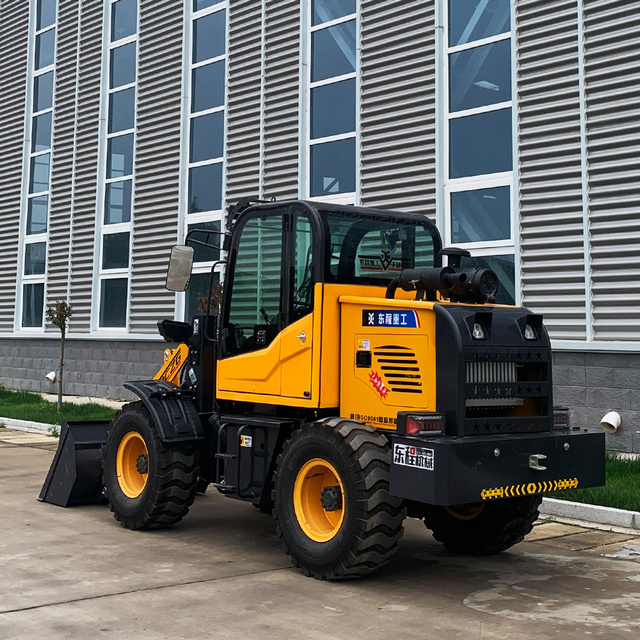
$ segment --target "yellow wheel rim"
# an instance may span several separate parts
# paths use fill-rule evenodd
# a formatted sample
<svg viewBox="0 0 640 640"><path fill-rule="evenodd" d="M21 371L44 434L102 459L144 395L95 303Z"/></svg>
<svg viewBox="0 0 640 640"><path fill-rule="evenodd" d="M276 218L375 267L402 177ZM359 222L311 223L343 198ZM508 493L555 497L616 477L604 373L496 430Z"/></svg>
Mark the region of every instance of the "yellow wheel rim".
<svg viewBox="0 0 640 640"><path fill-rule="evenodd" d="M483 502L471 505L455 507L445 507L446 512L457 520L466 521L475 519L483 510L486 503Z"/></svg>
<svg viewBox="0 0 640 640"><path fill-rule="evenodd" d="M143 491L146 485L148 478L148 451L144 440L140 434L133 431L126 434L118 447L116 463L117 467L117 475L120 488L127 497L132 498L137 498Z"/></svg>
<svg viewBox="0 0 640 640"><path fill-rule="evenodd" d="M294 507L297 520L304 533L312 540L318 542L326 542L332 539L339 531L343 521L346 507L343 485L335 468L328 462L317 457L305 463L297 475L294 486ZM325 497L331 502L331 496L335 497L332 504L323 506L323 492L326 488Z"/></svg>

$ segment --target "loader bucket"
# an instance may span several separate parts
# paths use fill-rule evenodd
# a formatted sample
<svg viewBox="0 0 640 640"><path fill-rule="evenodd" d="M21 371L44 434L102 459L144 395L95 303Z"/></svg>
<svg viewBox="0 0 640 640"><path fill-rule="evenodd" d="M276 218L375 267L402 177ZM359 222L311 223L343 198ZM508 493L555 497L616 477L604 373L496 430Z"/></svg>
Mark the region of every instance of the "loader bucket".
<svg viewBox="0 0 640 640"><path fill-rule="evenodd" d="M107 431L110 421L69 422L62 420L59 445L39 496L37 500L65 507L98 502L104 499L102 492L102 446L106 441Z"/></svg>

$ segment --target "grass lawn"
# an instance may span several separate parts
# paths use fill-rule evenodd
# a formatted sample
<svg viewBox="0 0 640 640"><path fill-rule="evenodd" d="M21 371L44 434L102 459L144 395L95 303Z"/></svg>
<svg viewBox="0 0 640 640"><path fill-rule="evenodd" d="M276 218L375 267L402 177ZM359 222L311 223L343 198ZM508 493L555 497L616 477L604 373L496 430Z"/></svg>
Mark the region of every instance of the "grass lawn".
<svg viewBox="0 0 640 640"><path fill-rule="evenodd" d="M546 494L547 497L635 511L640 511L640 459L630 460L622 459L611 453L607 453L606 462L606 485L601 487L573 490Z"/></svg>
<svg viewBox="0 0 640 640"><path fill-rule="evenodd" d="M96 404L77 405L70 403L63 402L61 415L57 413L57 403L46 401L38 394L29 392L8 390L0 386L0 417L11 418L55 425L60 423L62 418L71 421L96 420L111 420L115 414L115 410Z"/></svg>

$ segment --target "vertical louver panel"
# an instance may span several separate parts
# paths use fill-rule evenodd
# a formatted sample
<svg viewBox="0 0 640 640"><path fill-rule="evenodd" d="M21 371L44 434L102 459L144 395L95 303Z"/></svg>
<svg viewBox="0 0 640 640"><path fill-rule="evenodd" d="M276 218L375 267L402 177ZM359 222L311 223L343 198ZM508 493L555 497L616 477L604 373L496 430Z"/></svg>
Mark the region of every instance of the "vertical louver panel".
<svg viewBox="0 0 640 640"><path fill-rule="evenodd" d="M227 115L226 194L227 204L234 204L242 197L257 197L260 191L261 151L261 103L262 37L263 26L262 3L256 0L236 0L230 3L229 18L228 81Z"/></svg>
<svg viewBox="0 0 640 640"><path fill-rule="evenodd" d="M614 3L601 0L586 0L585 5L585 32L589 197L594 316L594 339L599 340L640 340L640 24L640 2L636 0Z"/></svg>
<svg viewBox="0 0 640 640"><path fill-rule="evenodd" d="M434 3L421 0L393 0L386 2L375 0L362 0L361 115L361 191L363 205L422 211L435 217L435 46Z"/></svg>
<svg viewBox="0 0 640 640"><path fill-rule="evenodd" d="M517 3L517 43L520 199L523 303L543 315L552 337L558 339L585 339L586 333L585 286L581 166L578 26L576 0L523 0Z"/></svg>
<svg viewBox="0 0 640 640"><path fill-rule="evenodd" d="M23 166L26 76L29 24L29 13L23 0L3 0L0 6L0 85L2 92L0 103L0 218L2 222L2 232L0 236L0 332L12 332L16 305L15 292L17 273L17 259L20 219L20 207Z"/></svg>
<svg viewBox="0 0 640 640"><path fill-rule="evenodd" d="M166 268L170 247L178 241L179 186L181 145L181 111L184 19L183 4L168 0L145 0L141 4L138 84L137 128L135 168L134 225L132 263L130 329L133 333L157 333L156 321L164 317L173 317L175 295L165 289Z"/></svg>
<svg viewBox="0 0 640 640"><path fill-rule="evenodd" d="M265 134L263 189L264 197L275 197L279 200L299 197L299 130L300 92L300 3L296 0L267 0L265 22L266 28L264 136Z"/></svg>
<svg viewBox="0 0 640 640"><path fill-rule="evenodd" d="M91 308L98 293L93 291L93 275L98 173L98 158L101 78L103 40L103 2L99 0L85 0L81 5L79 76L78 83L77 108L76 166L74 182L74 209L71 257L72 267L72 289L71 302L74 311L73 320L73 332L86 332L90 331Z"/></svg>
<svg viewBox="0 0 640 640"><path fill-rule="evenodd" d="M78 69L78 18L79 4L74 0L59 0L58 11L56 77L53 140L53 160L51 180L51 195L49 215L49 250L47 296L47 304L68 297L68 273L71 237L72 237L74 156L75 152L75 127ZM48 331L58 331L55 327L47 326Z"/></svg>

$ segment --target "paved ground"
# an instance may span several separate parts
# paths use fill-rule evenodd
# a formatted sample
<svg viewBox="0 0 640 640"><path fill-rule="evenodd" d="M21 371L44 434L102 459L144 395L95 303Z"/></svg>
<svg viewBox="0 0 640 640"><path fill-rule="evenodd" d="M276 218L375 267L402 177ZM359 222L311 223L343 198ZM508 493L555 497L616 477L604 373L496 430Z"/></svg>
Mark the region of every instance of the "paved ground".
<svg viewBox="0 0 640 640"><path fill-rule="evenodd" d="M355 640L489 638L514 640L537 637L568 640L589 638L631 638L640 634L640 538L548 522L538 524L527 540L507 553L491 558L461 558L438 546L419 521L408 521L400 550L389 565L367 579L345 583L327 583L305 578L290 566L275 537L272 520L250 506L223 498L214 492L197 499L189 516L172 530L148 533L127 531L118 526L103 505L64 509L36 501L55 447L50 438L0 429L0 637L4 640L41 638L85 640L98 638L266 640Z"/></svg>

